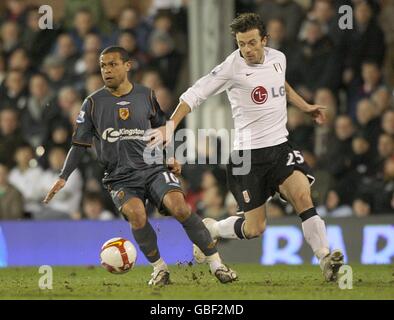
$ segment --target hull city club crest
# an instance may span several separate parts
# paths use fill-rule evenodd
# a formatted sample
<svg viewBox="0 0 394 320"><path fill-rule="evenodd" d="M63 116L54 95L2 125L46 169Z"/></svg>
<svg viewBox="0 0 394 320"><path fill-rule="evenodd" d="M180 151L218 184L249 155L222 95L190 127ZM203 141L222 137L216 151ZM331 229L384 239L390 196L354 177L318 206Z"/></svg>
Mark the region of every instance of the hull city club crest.
<svg viewBox="0 0 394 320"><path fill-rule="evenodd" d="M130 116L130 112L128 108L126 107L122 108L119 108L119 115L120 119L125 120L127 120Z"/></svg>

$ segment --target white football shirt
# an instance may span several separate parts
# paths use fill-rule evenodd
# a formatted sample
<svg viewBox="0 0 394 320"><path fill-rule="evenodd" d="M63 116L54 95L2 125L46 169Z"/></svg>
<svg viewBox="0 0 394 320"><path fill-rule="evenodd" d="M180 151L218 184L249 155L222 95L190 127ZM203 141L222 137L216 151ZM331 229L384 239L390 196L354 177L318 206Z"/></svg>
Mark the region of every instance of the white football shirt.
<svg viewBox="0 0 394 320"><path fill-rule="evenodd" d="M286 128L287 117L285 83L286 57L282 52L265 46L264 51L265 56L263 64L248 65L242 56L239 49L230 54L223 63L217 66L208 74L200 79L191 87L181 95L180 99L186 102L192 110L197 107L210 96L226 91L231 105L235 131L234 145L235 150L257 149L277 145L287 141L288 132Z"/></svg>

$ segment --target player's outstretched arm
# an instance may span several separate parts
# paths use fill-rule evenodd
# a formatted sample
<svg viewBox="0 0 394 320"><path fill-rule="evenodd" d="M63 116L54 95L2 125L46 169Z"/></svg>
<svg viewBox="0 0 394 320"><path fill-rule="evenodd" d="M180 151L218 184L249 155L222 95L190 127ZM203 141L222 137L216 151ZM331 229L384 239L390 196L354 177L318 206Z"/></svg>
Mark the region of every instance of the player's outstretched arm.
<svg viewBox="0 0 394 320"><path fill-rule="evenodd" d="M324 109L326 109L326 107L319 105L312 105L307 103L286 81L285 86L288 101L298 108L304 112L309 114L318 124L322 124L325 122L326 118L324 113Z"/></svg>
<svg viewBox="0 0 394 320"><path fill-rule="evenodd" d="M51 188L49 192L47 194L44 200L43 199L43 203L47 204L53 198L55 194L61 190L65 185L66 184L66 180L59 178L54 184Z"/></svg>
<svg viewBox="0 0 394 320"><path fill-rule="evenodd" d="M64 187L68 178L71 174L77 167L86 149L86 147L81 146L77 145L73 145L69 151L62 170L58 180L53 185L43 201L46 205L55 195L58 192Z"/></svg>

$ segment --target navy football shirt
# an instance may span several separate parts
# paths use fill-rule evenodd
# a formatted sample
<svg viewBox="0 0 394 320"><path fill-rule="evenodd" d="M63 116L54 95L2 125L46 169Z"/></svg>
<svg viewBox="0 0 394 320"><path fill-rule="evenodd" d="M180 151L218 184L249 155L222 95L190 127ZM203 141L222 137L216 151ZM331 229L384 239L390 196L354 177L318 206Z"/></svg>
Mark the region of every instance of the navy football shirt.
<svg viewBox="0 0 394 320"><path fill-rule="evenodd" d="M72 144L83 146L94 146L99 161L105 168L105 175L103 183L125 178L133 171L146 169L163 163L162 152L147 147L147 141L145 134L148 129L159 127L165 124L166 118L159 105L152 90L141 85L133 84L133 89L127 94L120 96L113 95L108 89L104 87L87 97L83 103L81 110L76 121L77 125L72 140Z"/></svg>

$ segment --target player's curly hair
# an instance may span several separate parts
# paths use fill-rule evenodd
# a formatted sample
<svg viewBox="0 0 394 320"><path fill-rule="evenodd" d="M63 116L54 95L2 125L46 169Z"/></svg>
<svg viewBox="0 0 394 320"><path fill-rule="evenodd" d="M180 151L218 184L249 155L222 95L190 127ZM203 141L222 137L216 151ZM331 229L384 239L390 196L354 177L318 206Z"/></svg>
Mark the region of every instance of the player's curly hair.
<svg viewBox="0 0 394 320"><path fill-rule="evenodd" d="M261 37L265 37L267 34L266 27L263 21L259 15L255 13L243 13L239 15L231 22L230 27L234 38L237 33L241 32L241 33L249 31L253 29L258 29Z"/></svg>

